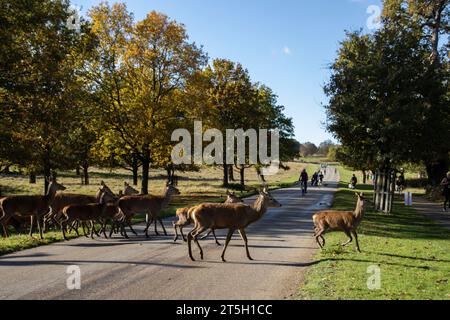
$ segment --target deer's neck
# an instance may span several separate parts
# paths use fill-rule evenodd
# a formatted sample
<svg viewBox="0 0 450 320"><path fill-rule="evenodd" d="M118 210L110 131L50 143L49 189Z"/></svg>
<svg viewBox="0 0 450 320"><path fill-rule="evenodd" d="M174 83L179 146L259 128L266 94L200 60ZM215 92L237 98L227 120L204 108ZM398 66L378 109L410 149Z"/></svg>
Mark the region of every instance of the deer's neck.
<svg viewBox="0 0 450 320"><path fill-rule="evenodd" d="M355 209L354 214L354 215L357 220L361 220L363 216L364 212L364 209L363 202L359 201L358 202Z"/></svg>
<svg viewBox="0 0 450 320"><path fill-rule="evenodd" d="M263 197L258 197L255 201L253 205L252 204L251 209L248 219L249 217L249 223L253 223L262 218L262 217L267 211L267 206L265 201Z"/></svg>
<svg viewBox="0 0 450 320"><path fill-rule="evenodd" d="M171 200L172 196L170 193L166 192L161 198L161 201L162 199L160 206L161 204L161 209L163 209L167 207Z"/></svg>
<svg viewBox="0 0 450 320"><path fill-rule="evenodd" d="M45 194L45 199L48 205L50 205L53 201L56 195L56 191L55 188L50 187L46 195Z"/></svg>

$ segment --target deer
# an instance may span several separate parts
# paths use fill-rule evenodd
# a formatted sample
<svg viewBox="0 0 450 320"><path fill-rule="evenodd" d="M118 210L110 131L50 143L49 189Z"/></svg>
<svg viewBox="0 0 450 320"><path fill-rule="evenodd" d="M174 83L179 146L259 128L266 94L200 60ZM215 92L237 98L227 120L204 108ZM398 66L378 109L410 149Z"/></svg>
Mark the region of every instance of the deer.
<svg viewBox="0 0 450 320"><path fill-rule="evenodd" d="M69 205L63 208L63 218L61 222L61 228L64 240L67 240L66 233L66 228L76 221L86 222L90 222L90 237L94 239L94 232L98 237L99 235L95 229L94 222L104 219L117 219L121 218L121 214L117 206L108 202L107 199L109 195L109 192L106 188L101 191L100 201L98 203L82 204L75 204ZM83 225L84 236L87 236L86 232ZM104 228L103 233L107 239ZM77 228L75 230L78 236Z"/></svg>
<svg viewBox="0 0 450 320"><path fill-rule="evenodd" d="M126 182L124 182L124 189L122 194L125 196L139 195L141 193L132 187Z"/></svg>
<svg viewBox="0 0 450 320"><path fill-rule="evenodd" d="M175 235L174 242L178 240L179 235L177 229L179 229L184 242L188 242L183 232L183 228L193 223L193 221L190 216L190 212L191 213L195 207L188 208L181 208L176 211L176 215L179 220L173 223ZM240 198L236 196L234 192L229 192L227 189L227 198L224 203L241 203L243 202ZM221 245L216 236L214 229L211 229L208 234L201 238L202 240L208 237L212 233L214 237L216 243L219 247Z"/></svg>
<svg viewBox="0 0 450 320"><path fill-rule="evenodd" d="M117 201L117 198L103 180L102 182L101 180L100 187L95 196L57 192L53 201L51 205L51 213L45 216L44 225L44 231L46 227L46 223L52 221L56 225L60 225L60 221L63 216L62 213L63 208L69 205L81 205L95 203L100 203L100 198L104 193L104 200L107 202L113 202Z"/></svg>
<svg viewBox="0 0 450 320"><path fill-rule="evenodd" d="M30 237L33 237L33 230L34 222L36 219L37 226L39 231L40 239L43 239L43 231L41 227L41 220L51 209L51 205L55 197L57 191L63 191L67 189L61 184L57 183L55 179L48 179L49 185L47 194L43 196L10 196L2 199L0 204L3 214L0 219L0 223L5 226L4 222L6 222L15 216L22 217L30 217ZM8 237L7 229L4 227L4 232L6 237Z"/></svg>
<svg viewBox="0 0 450 320"><path fill-rule="evenodd" d="M225 256L227 248L232 237L236 230L238 230L245 245L246 255L249 260L253 260L250 254L248 246L248 241L245 229L250 225L256 222L262 218L269 208L275 208L283 206L275 199L274 199L266 187L259 191L259 195L252 205L247 205L242 203L234 204L222 204L212 203L199 205L192 211L191 216L194 222L194 229L188 235L188 252L191 260L195 261L192 252L191 242L194 241L200 250L200 256L203 261L203 251L198 240L198 236L209 229L228 229L228 232L225 244L221 257L222 261L226 263Z"/></svg>
<svg viewBox="0 0 450 320"><path fill-rule="evenodd" d="M354 193L357 197L357 203L354 211L342 211L328 210L319 212L313 215L314 229L314 236L320 248L323 249L325 245L325 241L324 234L330 231L343 231L348 236L349 240L341 245L345 247L353 241L352 235L354 236L358 252L361 252L358 240L357 229L364 215L364 208L365 198L363 193ZM322 238L322 243L318 240Z"/></svg>
<svg viewBox="0 0 450 320"><path fill-rule="evenodd" d="M135 214L145 212L147 215L147 224L144 233L148 239L148 230L153 221L155 221L155 231L156 235L160 235L157 231L157 222L160 222L166 237L167 233L159 213L168 205L171 199L175 195L179 195L180 191L176 187L169 183L167 183L163 196L142 195L128 196L123 197L118 201L118 205L124 216L124 221L135 235L136 233L131 226L131 220ZM126 231L124 235L126 239L127 237ZM121 230L125 231L124 228Z"/></svg>

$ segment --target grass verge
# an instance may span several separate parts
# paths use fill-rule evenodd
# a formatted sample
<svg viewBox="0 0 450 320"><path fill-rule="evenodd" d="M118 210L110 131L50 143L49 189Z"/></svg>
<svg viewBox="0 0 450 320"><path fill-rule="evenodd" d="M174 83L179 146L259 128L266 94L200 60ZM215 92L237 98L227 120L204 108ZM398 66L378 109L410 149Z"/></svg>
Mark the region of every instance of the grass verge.
<svg viewBox="0 0 450 320"><path fill-rule="evenodd" d="M362 299L373 300L426 300L430 299L443 300L450 299L450 232L418 213L412 208L405 207L400 198L395 200L393 215L384 215L371 210L369 205L358 231L362 254L357 253L354 244L344 248L338 245L346 240L344 233L331 233L326 235L327 244L325 249L317 254L315 263L307 272L305 283L300 287L297 299L331 300L358 300ZM340 167L341 182L332 208L339 210L353 210L356 202L354 192L346 188L351 172ZM373 284L376 277L373 267L380 269L380 288L373 290L369 289L368 283ZM369 199L372 193L370 185L360 185L360 191L364 191Z"/></svg>

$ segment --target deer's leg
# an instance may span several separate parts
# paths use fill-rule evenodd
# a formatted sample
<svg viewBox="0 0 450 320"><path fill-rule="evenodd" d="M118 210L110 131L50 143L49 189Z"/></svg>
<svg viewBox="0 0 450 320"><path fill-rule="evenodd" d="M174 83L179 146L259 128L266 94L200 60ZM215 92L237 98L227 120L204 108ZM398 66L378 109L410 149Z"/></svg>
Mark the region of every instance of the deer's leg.
<svg viewBox="0 0 450 320"><path fill-rule="evenodd" d="M324 247L325 241L325 240L322 235L323 235L324 230L322 229L317 228L317 230L315 234L315 237L316 241L321 249ZM321 242L320 244L319 238L323 239L323 245Z"/></svg>
<svg viewBox="0 0 450 320"><path fill-rule="evenodd" d="M251 256L250 255L248 247L248 240L246 234L245 229L240 229L239 232L244 242L247 256L249 260L253 260Z"/></svg>
<svg viewBox="0 0 450 320"><path fill-rule="evenodd" d="M41 219L37 216L36 215L37 225L41 241L43 238L44 240L43 233L41 226Z"/></svg>
<svg viewBox="0 0 450 320"><path fill-rule="evenodd" d="M159 223L160 221L160 225L161 225L165 236L169 236L168 235L163 222L161 218L158 218ZM156 222L155 223L156 225Z"/></svg>
<svg viewBox="0 0 450 320"><path fill-rule="evenodd" d="M192 235L195 230L195 227L193 231L192 229L191 233L190 231L187 237L188 248L188 252L189 256L192 261L195 261L194 257L193 257L191 244L193 237L193 235Z"/></svg>
<svg viewBox="0 0 450 320"><path fill-rule="evenodd" d="M138 235L136 231L133 229L131 221L131 216L130 219L127 220L127 224L133 234L137 236Z"/></svg>
<svg viewBox="0 0 450 320"><path fill-rule="evenodd" d="M127 239L129 239L129 237L126 231L125 224L125 222L122 222L121 225L121 233L123 236L124 237Z"/></svg>
<svg viewBox="0 0 450 320"><path fill-rule="evenodd" d="M66 228L68 220L68 219L66 220L61 222L61 229L64 240L68 240L66 236Z"/></svg>
<svg viewBox="0 0 450 320"><path fill-rule="evenodd" d="M199 239L203 240L209 237L212 232L212 229L210 229L208 233Z"/></svg>
<svg viewBox="0 0 450 320"><path fill-rule="evenodd" d="M183 230L184 226L180 226L179 229L180 227L180 232L182 236L184 242L187 242L187 240L183 232Z"/></svg>
<svg viewBox="0 0 450 320"><path fill-rule="evenodd" d="M79 232L78 228L79 229L80 224L78 220L77 220L73 222L71 228L71 230L75 230L75 232L77 235L78 238L80 236Z"/></svg>
<svg viewBox="0 0 450 320"><path fill-rule="evenodd" d="M145 227L144 233L147 238L149 237L148 232L148 231L150 227L153 222L153 216L152 216L149 214L147 214L146 219L147 223L146 228ZM156 222L155 225L155 232L157 236L158 234L156 230Z"/></svg>
<svg viewBox="0 0 450 320"><path fill-rule="evenodd" d="M97 231L95 227L95 223L97 222L96 220L92 220L91 222L92 228L94 232L97 237L100 237L100 235L98 231Z"/></svg>
<svg viewBox="0 0 450 320"><path fill-rule="evenodd" d="M219 246L221 246L221 244L218 240L216 236L215 231L214 229L211 229L211 231L215 240L216 244Z"/></svg>
<svg viewBox="0 0 450 320"><path fill-rule="evenodd" d="M358 240L358 236L356 230L353 230L352 232L355 238L355 240L358 252L361 253L361 252Z"/></svg>
<svg viewBox="0 0 450 320"><path fill-rule="evenodd" d="M349 237L349 240L346 242L341 244L342 246L346 246L352 242L353 240L352 236L350 232L351 231L345 230L344 229L344 233Z"/></svg>
<svg viewBox="0 0 450 320"><path fill-rule="evenodd" d="M107 221L108 220L105 220L102 226L102 232L106 240L108 238L106 233Z"/></svg>
<svg viewBox="0 0 450 320"><path fill-rule="evenodd" d="M224 249L221 256L223 262L226 262L225 257L225 253L231 239L235 231L235 229L230 229L227 236L225 244Z"/></svg>
<svg viewBox="0 0 450 320"><path fill-rule="evenodd" d="M81 222L82 227L83 231L85 237L88 238L87 232L89 233L90 231L88 227L87 230L87 231L86 233L85 227L86 227L84 222Z"/></svg>
<svg viewBox="0 0 450 320"><path fill-rule="evenodd" d="M30 224L30 229L29 236L32 237L33 233L34 219L34 215L31 215L30 220L31 226Z"/></svg>
<svg viewBox="0 0 450 320"><path fill-rule="evenodd" d="M203 260L203 251L200 245L198 240L198 236L203 233L207 229L204 227L200 227L193 233L193 237L194 241L197 245L199 249L200 253L201 260Z"/></svg>
<svg viewBox="0 0 450 320"><path fill-rule="evenodd" d="M321 236L320 234L320 238L322 239L322 246L325 247L325 239L322 234Z"/></svg>
<svg viewBox="0 0 450 320"><path fill-rule="evenodd" d="M95 229L94 222L92 219L90 222L91 228L90 236L92 240L93 238L94 240L94 231L97 235L97 233Z"/></svg>
<svg viewBox="0 0 450 320"><path fill-rule="evenodd" d="M174 242L177 242L179 236L178 233L178 227L176 222L173 222L174 231L175 235L174 238Z"/></svg>

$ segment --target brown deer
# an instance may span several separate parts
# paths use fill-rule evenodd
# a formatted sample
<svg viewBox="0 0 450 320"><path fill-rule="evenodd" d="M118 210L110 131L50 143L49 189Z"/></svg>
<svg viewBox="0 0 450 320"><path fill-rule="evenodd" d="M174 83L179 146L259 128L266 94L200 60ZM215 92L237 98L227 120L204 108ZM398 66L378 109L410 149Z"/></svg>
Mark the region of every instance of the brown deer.
<svg viewBox="0 0 450 320"><path fill-rule="evenodd" d="M221 257L223 262L226 262L225 257L225 253L233 234L238 230L244 242L248 260L253 260L249 253L247 236L245 229L251 224L261 219L270 207L281 207L282 205L271 196L266 187L260 192L259 196L252 205L238 204L203 204L196 207L190 215L193 220L195 225L193 230L188 235L188 249L190 260L195 261L192 252L191 243L193 239L200 251L200 256L203 261L203 251L197 239L202 233L209 229L228 229L226 241Z"/></svg>
<svg viewBox="0 0 450 320"><path fill-rule="evenodd" d="M122 194L125 196L139 195L141 193L132 187L126 182L124 182L124 189Z"/></svg>
<svg viewBox="0 0 450 320"><path fill-rule="evenodd" d="M98 221L100 222L104 219L119 219L121 215L116 205L107 202L107 198L109 195L109 191L104 188L100 197L100 201L97 203L83 204L69 205L63 208L63 218L61 224L61 228L64 239L67 240L66 233L67 227L72 225L73 222L79 221L83 223L90 223L90 234L91 238L94 238L94 232L98 237L98 233L95 229L94 223ZM83 230L86 237L87 235L83 225ZM106 238L107 237L104 228L103 232ZM75 230L78 235L78 231L75 228Z"/></svg>
<svg viewBox="0 0 450 320"><path fill-rule="evenodd" d="M147 238L148 236L148 230L152 222L155 221L155 234L160 235L157 231L157 221L159 221L163 229L165 235L167 235L164 225L160 216L161 211L168 205L172 197L172 196L181 194L179 190L171 184L167 184L164 194L161 196L144 195L126 196L122 197L118 202L118 206L124 215L124 221L135 235L136 234L131 225L131 221L134 215L140 213L147 213L147 224L144 232ZM125 231L124 237L128 239L128 237Z"/></svg>
<svg viewBox="0 0 450 320"><path fill-rule="evenodd" d="M358 241L358 236L356 230L362 219L364 214L364 205L365 199L363 193L356 193L357 199L356 207L354 211L340 211L328 210L319 212L313 216L313 219L315 227L315 239L322 249L325 245L325 239L323 236L326 232L333 231L343 231L348 236L349 240L341 245L346 246L353 241L352 233L355 239L357 250L361 252ZM319 238L323 240L320 244Z"/></svg>
<svg viewBox="0 0 450 320"><path fill-rule="evenodd" d="M104 193L104 201L108 202L114 202L118 199L112 192L110 188L106 185L104 181L101 181L100 187L95 196L84 195L80 194L72 194L60 192L57 192L53 201L51 205L52 211L45 217L44 224L44 231L47 223L52 222L56 225L60 225L61 219L63 216L62 211L66 206L73 205L85 205L100 202L100 198Z"/></svg>
<svg viewBox="0 0 450 320"><path fill-rule="evenodd" d="M64 186L58 183L53 179L49 179L49 184L50 183L47 194L43 196L13 196L7 197L1 200L0 205L4 215L0 218L0 222L4 226L3 220L6 222L14 216L23 217L30 217L31 224L30 229L30 238L33 234L34 221L36 221L41 239L43 239L43 231L41 227L41 220L51 209L50 207L53 201L57 191L66 189ZM9 236L6 228L4 228L5 237Z"/></svg>
<svg viewBox="0 0 450 320"><path fill-rule="evenodd" d="M177 229L179 229L184 242L187 242L187 240L183 233L183 228L193 223L193 221L190 216L190 212L191 213L195 207L188 208L182 208L177 210L176 215L179 221L173 222L174 230L175 234L174 241L175 243L178 239L179 235ZM243 202L240 198L236 196L234 192L229 192L227 189L227 198L224 203L229 203L227 204L236 203L241 203ZM214 229L211 229L208 234L201 238L202 240L208 237L212 233L214 237L216 244L220 246L221 245L216 236Z"/></svg>

